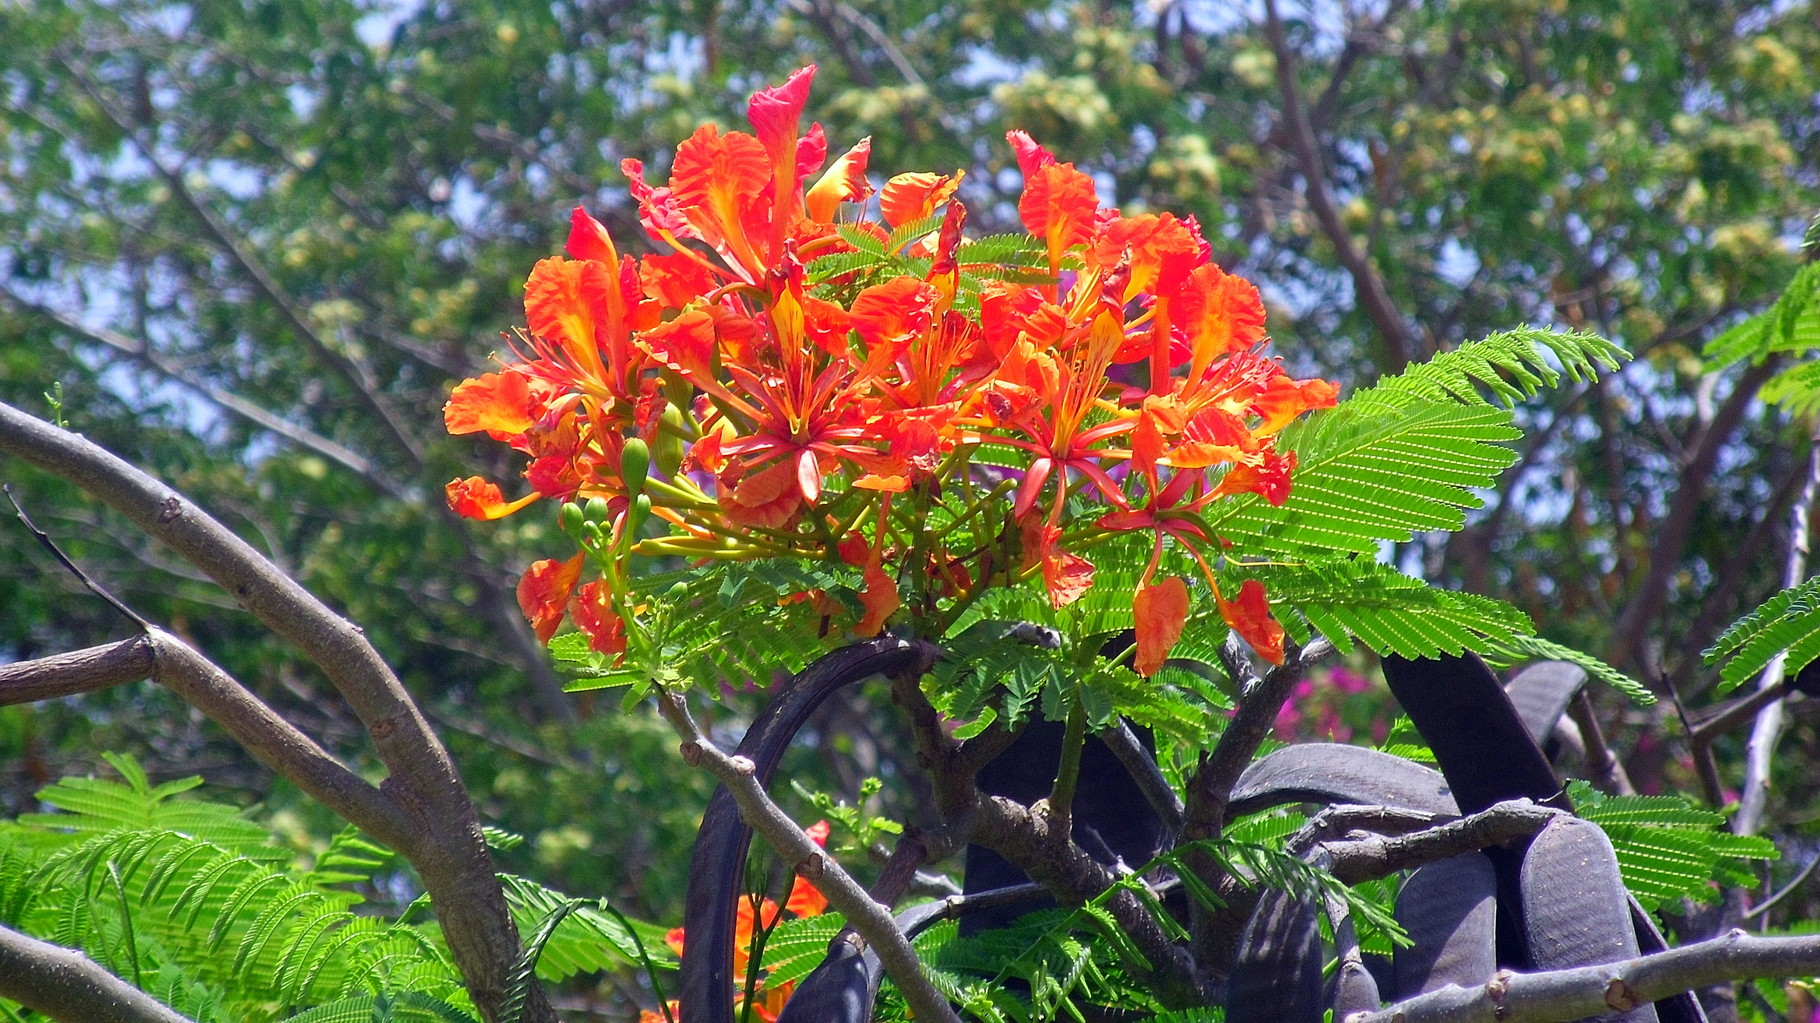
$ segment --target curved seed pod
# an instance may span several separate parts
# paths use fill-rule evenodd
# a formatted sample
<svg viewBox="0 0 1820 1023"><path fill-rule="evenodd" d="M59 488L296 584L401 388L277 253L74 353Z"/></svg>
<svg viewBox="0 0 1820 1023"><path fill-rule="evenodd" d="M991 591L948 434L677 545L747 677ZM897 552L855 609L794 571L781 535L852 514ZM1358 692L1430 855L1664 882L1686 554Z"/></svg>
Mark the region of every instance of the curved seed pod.
<svg viewBox="0 0 1820 1023"><path fill-rule="evenodd" d="M1334 973L1332 1003L1334 1020L1341 1021L1354 1012L1373 1012L1381 1007L1380 991L1376 979L1367 967L1360 951L1355 927L1348 916L1332 916L1336 908L1330 902L1329 909L1334 931L1336 968Z"/></svg>
<svg viewBox="0 0 1820 1023"><path fill-rule="evenodd" d="M1348 1015L1358 1012L1374 1012L1382 1007L1380 993L1376 979L1362 961L1347 961L1340 964L1335 986L1334 1009L1334 1019L1343 1021Z"/></svg>
<svg viewBox="0 0 1820 1023"><path fill-rule="evenodd" d="M826 958L807 976L800 981L779 1015L777 1023L866 1023L870 1019L882 972L878 957L869 949L862 951L858 940L844 931L831 941Z"/></svg>
<svg viewBox="0 0 1820 1023"><path fill-rule="evenodd" d="M1630 900L1622 882L1610 841L1595 823L1565 816L1550 822L1531 841L1520 868L1524 929L1535 969L1552 970L1609 963L1634 958L1641 953L1630 915ZM1621 1020L1625 1023L1657 1023L1658 1017L1653 1005L1645 1005L1626 1013L1601 1015L1599 1020Z"/></svg>
<svg viewBox="0 0 1820 1023"><path fill-rule="evenodd" d="M1322 977L1323 953L1317 917L1317 903L1313 898L1272 890L1265 893L1242 934L1229 980L1225 1020L1229 1023L1321 1023L1325 1010Z"/></svg>
<svg viewBox="0 0 1820 1023"><path fill-rule="evenodd" d="M1459 811L1445 778L1434 770L1399 757L1355 746L1325 743L1307 743L1290 746L1267 755L1247 767L1234 786L1229 804L1229 817L1253 812L1288 803L1302 802L1382 805L1431 813L1457 815Z"/></svg>
<svg viewBox="0 0 1820 1023"><path fill-rule="evenodd" d="M1485 983L1496 971L1496 877L1490 860L1482 853L1469 853L1421 866L1408 877L1396 897L1396 918L1412 938L1412 946L1394 949L1395 995L1402 1000L1452 983L1468 988Z"/></svg>
<svg viewBox="0 0 1820 1023"><path fill-rule="evenodd" d="M1391 690L1431 748L1461 812L1471 815L1506 799L1527 798L1564 810L1571 810L1552 769L1492 671L1474 654L1415 661L1387 654L1381 661Z"/></svg>
<svg viewBox="0 0 1820 1023"><path fill-rule="evenodd" d="M678 991L683 1023L732 1023L732 948L736 909L752 832L742 823L730 792L720 786L709 801L692 851L684 915L688 947L680 965ZM789 743L813 711L833 690L878 675L909 671L927 665L936 651L929 645L886 636L855 643L824 655L777 689L740 744L736 753L753 761L758 782L767 785Z"/></svg>
<svg viewBox="0 0 1820 1023"><path fill-rule="evenodd" d="M1584 684L1587 677L1585 670L1568 662L1550 661L1532 665L1515 676L1504 688L1534 742L1540 745L1548 740L1568 703Z"/></svg>

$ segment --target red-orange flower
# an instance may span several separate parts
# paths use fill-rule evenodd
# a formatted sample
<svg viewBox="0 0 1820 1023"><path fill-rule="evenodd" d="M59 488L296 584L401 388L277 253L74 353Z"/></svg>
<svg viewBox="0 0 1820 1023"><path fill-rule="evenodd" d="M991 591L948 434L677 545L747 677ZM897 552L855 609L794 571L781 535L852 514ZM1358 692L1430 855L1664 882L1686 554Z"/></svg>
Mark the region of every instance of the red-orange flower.
<svg viewBox="0 0 1820 1023"><path fill-rule="evenodd" d="M546 643L555 635L584 564L585 555L578 554L563 563L547 559L534 562L521 579L517 587L517 596L521 609L532 625L540 641Z"/></svg>
<svg viewBox="0 0 1820 1023"><path fill-rule="evenodd" d="M1231 601L1226 600L1215 590L1217 605L1222 616L1238 635L1261 655L1273 664L1280 665L1284 663L1284 629L1271 616L1263 584L1256 579L1244 581L1237 597Z"/></svg>
<svg viewBox="0 0 1820 1023"><path fill-rule="evenodd" d="M534 492L512 502L505 502L499 486L478 476L452 480L445 488L447 503L451 510L463 517L482 520L494 520L513 513L540 498L541 494Z"/></svg>
<svg viewBox="0 0 1820 1023"><path fill-rule="evenodd" d="M1169 577L1156 584L1140 583L1134 599L1136 646L1133 668L1140 675L1148 677L1160 670L1185 627L1189 606L1189 596L1185 582L1180 577Z"/></svg>

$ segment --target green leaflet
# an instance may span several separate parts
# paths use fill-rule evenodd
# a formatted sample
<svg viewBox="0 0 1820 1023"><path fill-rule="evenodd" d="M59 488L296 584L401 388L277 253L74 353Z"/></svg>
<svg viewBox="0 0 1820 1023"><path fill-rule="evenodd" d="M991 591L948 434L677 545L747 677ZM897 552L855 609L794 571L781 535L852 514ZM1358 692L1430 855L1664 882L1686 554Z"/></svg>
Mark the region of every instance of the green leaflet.
<svg viewBox="0 0 1820 1023"><path fill-rule="evenodd" d="M1613 843L1624 884L1648 909L1685 897L1710 902L1718 893L1711 885L1715 878L1726 884L1755 884L1747 861L1775 859L1780 855L1771 841L1760 837L1735 835L1720 829L1724 817L1674 796L1605 796L1583 781L1570 782L1567 791L1579 816L1600 826Z"/></svg>
<svg viewBox="0 0 1820 1023"><path fill-rule="evenodd" d="M1301 564L1235 565L1230 571L1235 592L1240 577L1262 580L1274 605L1294 610L1294 614L1277 613L1280 620L1296 642L1305 644L1315 631L1325 636L1343 652L1350 652L1354 636L1376 652L1419 658L1487 649L1533 633L1533 627L1522 611L1495 599L1432 587L1378 562L1358 558Z"/></svg>
<svg viewBox="0 0 1820 1023"><path fill-rule="evenodd" d="M1493 667L1503 668L1529 661L1554 660L1569 662L1581 667L1591 677L1607 684L1620 691L1639 706L1649 706L1657 701L1656 695L1641 683L1620 672L1602 660L1580 651L1533 635L1516 635L1481 652Z"/></svg>
<svg viewBox="0 0 1820 1023"><path fill-rule="evenodd" d="M472 1023L472 1008L435 923L407 924L356 910L364 897L348 887L395 868L395 855L348 828L337 834L308 870L300 869L267 829L223 804L179 796L200 784L195 777L151 786L137 762L109 755L125 780L66 779L42 790L39 797L70 812L32 815L18 822L0 822L0 921L28 933L78 948L120 976L141 978L154 996L199 1020L245 1023L292 1018L313 1022L393 1020L402 1023ZM589 904L569 914L553 929L536 964L538 975L551 979L632 961L628 927ZM501 880L525 933L568 897L509 875ZM673 961L662 943L662 928L631 923L665 962Z"/></svg>
<svg viewBox="0 0 1820 1023"><path fill-rule="evenodd" d="M1707 664L1723 661L1719 691L1726 692L1761 672L1778 656L1786 654L1783 670L1790 677L1820 656L1820 575L1776 594L1725 630L1702 655Z"/></svg>
<svg viewBox="0 0 1820 1023"><path fill-rule="evenodd" d="M1278 507L1253 494L1225 502L1206 518L1214 531L1248 554L1311 554L1318 551L1372 553L1382 540L1406 541L1419 531L1460 529L1465 510L1482 504L1472 490L1489 486L1516 458L1503 444L1520 436L1503 407L1557 382L1563 373L1574 379L1593 378L1626 356L1620 348L1594 335L1524 328L1492 335L1414 366L1290 427L1282 434L1278 447L1296 452L1298 463L1288 501Z"/></svg>

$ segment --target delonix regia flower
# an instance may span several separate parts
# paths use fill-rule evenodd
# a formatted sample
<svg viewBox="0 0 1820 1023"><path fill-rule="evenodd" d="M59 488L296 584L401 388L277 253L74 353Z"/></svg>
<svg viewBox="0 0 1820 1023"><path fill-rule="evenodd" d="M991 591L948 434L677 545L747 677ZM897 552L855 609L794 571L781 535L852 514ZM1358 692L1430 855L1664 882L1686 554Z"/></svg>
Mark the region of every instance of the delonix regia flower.
<svg viewBox="0 0 1820 1023"><path fill-rule="evenodd" d="M638 160L624 162L653 255L624 255L600 221L575 209L565 257L540 260L525 285L526 325L497 369L459 384L444 410L451 433L484 432L526 455L524 496L509 501L496 483L476 477L449 483L449 505L465 517L496 519L545 497L566 503L560 521L580 553L531 565L518 588L522 608L546 642L567 618L599 653L623 658L651 640L631 583L637 558L842 560L860 571L856 602L803 593L855 636L873 635L893 621L936 636L985 589L1037 580L1055 608L1077 601L1094 583L1093 547L1120 532L1150 537L1150 558L1134 596L1135 670L1153 675L1179 636L1193 600L1181 577L1159 572L1166 546L1181 550L1203 572L1220 615L1266 658L1281 662L1284 637L1258 581L1223 595L1213 573L1224 546L1202 516L1209 504L1243 493L1283 502L1297 457L1274 443L1279 431L1306 410L1334 405L1338 388L1322 379L1296 380L1266 351L1265 310L1254 285L1219 268L1194 219L1102 207L1091 177L1016 130L1008 138L1025 181L1017 212L1027 233L969 239L959 173L903 172L873 190L864 139L830 163L821 125L800 128L814 67L751 97L751 134L704 125L678 147L666 184L650 185Z"/></svg>

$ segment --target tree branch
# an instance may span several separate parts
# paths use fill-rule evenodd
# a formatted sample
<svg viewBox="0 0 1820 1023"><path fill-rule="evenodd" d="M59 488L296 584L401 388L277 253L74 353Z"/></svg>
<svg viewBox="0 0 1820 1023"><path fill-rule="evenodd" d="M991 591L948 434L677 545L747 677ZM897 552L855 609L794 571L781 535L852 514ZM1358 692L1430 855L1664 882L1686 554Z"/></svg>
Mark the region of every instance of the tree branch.
<svg viewBox="0 0 1820 1023"><path fill-rule="evenodd" d="M1382 337L1387 358L1383 373L1397 372L1416 355L1416 343L1409 326L1392 301L1380 275L1354 243L1329 190L1315 132L1305 110L1296 78L1296 57L1289 46L1273 0L1265 0L1266 35L1275 57L1277 79L1282 97L1282 128L1302 177L1309 206L1328 241L1334 246L1339 262L1352 278L1357 298Z"/></svg>
<svg viewBox="0 0 1820 1023"><path fill-rule="evenodd" d="M1532 835L1563 812L1522 799L1501 802L1481 812L1420 831L1400 836L1366 835L1319 843L1330 859L1329 870L1347 885L1378 879L1403 870Z"/></svg>
<svg viewBox="0 0 1820 1023"><path fill-rule="evenodd" d="M1500 971L1485 985L1468 989L1453 984L1376 1012L1349 1015L1343 1023L1557 1023L1621 1012L1693 989L1745 978L1809 976L1820 971L1820 937L1757 937L1736 929L1723 937L1616 963L1531 974Z"/></svg>
<svg viewBox="0 0 1820 1023"><path fill-rule="evenodd" d="M684 761L705 767L732 795L745 822L818 889L879 956L881 962L919 1019L960 1023L951 1006L922 973L921 963L907 938L899 931L888 909L873 900L855 880L771 800L757 779L752 760L727 755L701 732L680 696L665 690L658 698L658 709L681 738Z"/></svg>
<svg viewBox="0 0 1820 1023"><path fill-rule="evenodd" d="M0 925L0 995L64 1023L194 1023L190 1019L115 976L78 951L41 941Z"/></svg>
<svg viewBox="0 0 1820 1023"><path fill-rule="evenodd" d="M151 677L154 669L154 648L148 637L141 636L119 642L32 660L0 665L0 706L10 706L82 693L140 681Z"/></svg>
<svg viewBox="0 0 1820 1023"><path fill-rule="evenodd" d="M399 850L413 863L434 901L454 959L485 1019L497 1019L510 971L520 953L520 941L479 826L478 816L452 761L404 687L358 626L341 617L229 530L169 487L83 438L0 403L0 448L79 486L112 507L207 574L268 628L296 646L323 672L359 718L390 775L382 790L411 818L414 827ZM554 1019L537 988L528 1019Z"/></svg>

